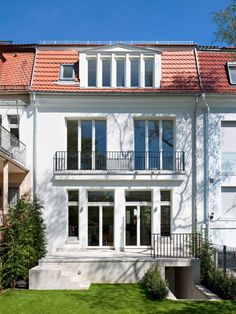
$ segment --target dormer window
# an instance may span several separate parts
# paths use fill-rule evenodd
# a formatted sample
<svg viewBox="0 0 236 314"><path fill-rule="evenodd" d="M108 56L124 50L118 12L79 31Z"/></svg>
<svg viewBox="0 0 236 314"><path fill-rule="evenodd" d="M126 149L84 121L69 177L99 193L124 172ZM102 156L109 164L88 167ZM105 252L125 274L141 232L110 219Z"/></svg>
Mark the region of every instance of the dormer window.
<svg viewBox="0 0 236 314"><path fill-rule="evenodd" d="M65 65L61 65L60 74L60 80L67 81L74 81L75 77L75 65L73 64L63 64Z"/></svg>
<svg viewBox="0 0 236 314"><path fill-rule="evenodd" d="M114 45L92 48L82 52L80 52L80 84L81 88L95 87L98 88L160 88L161 70L161 52L154 49L127 45L123 44Z"/></svg>
<svg viewBox="0 0 236 314"><path fill-rule="evenodd" d="M228 70L230 82L231 84L236 85L236 62L228 62L227 67L228 65Z"/></svg>

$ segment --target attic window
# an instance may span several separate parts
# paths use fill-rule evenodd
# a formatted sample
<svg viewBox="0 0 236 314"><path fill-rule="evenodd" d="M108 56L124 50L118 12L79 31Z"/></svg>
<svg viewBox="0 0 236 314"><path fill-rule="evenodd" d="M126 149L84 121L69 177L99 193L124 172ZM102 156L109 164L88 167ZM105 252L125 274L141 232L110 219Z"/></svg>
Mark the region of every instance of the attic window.
<svg viewBox="0 0 236 314"><path fill-rule="evenodd" d="M230 83L236 85L236 62L234 62L226 64L228 65L228 71L229 75Z"/></svg>
<svg viewBox="0 0 236 314"><path fill-rule="evenodd" d="M60 80L73 81L74 81L75 77L75 65L73 64L63 64L65 65L61 65L60 74Z"/></svg>

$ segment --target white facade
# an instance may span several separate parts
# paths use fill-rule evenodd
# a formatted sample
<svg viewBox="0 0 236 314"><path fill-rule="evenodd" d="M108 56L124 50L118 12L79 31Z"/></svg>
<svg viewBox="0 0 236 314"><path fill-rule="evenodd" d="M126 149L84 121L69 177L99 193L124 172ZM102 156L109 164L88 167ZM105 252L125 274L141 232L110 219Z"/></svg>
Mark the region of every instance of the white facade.
<svg viewBox="0 0 236 314"><path fill-rule="evenodd" d="M152 199L151 198L152 233L160 233L160 190L170 190L172 195L171 208L171 232L180 233L187 233L192 232L193 223L192 194L192 129L193 109L195 105L195 97L188 97L179 99L162 97L90 97L37 95L35 101L36 113L35 124L36 122L35 173L36 192L39 198L43 200L45 208L45 218L47 227L48 245L49 253L55 252L58 248L63 247L68 240L68 190L79 190L79 234L78 247L88 247L88 209L87 191L114 191L114 248L122 251L125 247L125 191L129 190L140 191L151 191ZM123 171L109 172L100 170L88 171L70 170L59 173L53 171L53 158L56 151L67 151L67 119L79 120L84 119L105 119L107 123L107 151L134 151L134 122L136 118L149 119L174 119L174 142L175 150L185 152L185 171L171 171L167 170L151 171Z"/></svg>

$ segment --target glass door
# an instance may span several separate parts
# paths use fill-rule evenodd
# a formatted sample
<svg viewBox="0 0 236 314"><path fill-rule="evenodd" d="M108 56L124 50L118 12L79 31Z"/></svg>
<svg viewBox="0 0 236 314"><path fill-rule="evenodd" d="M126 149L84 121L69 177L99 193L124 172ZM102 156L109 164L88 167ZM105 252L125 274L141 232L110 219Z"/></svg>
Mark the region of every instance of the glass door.
<svg viewBox="0 0 236 314"><path fill-rule="evenodd" d="M147 246L151 245L151 206L147 205L146 206L138 205L134 205L132 206L126 206L126 246Z"/></svg>
<svg viewBox="0 0 236 314"><path fill-rule="evenodd" d="M89 206L88 209L88 245L91 246L99 246L99 206Z"/></svg>
<svg viewBox="0 0 236 314"><path fill-rule="evenodd" d="M114 244L114 207L112 206L98 205L100 206L88 206L88 246L113 246Z"/></svg>

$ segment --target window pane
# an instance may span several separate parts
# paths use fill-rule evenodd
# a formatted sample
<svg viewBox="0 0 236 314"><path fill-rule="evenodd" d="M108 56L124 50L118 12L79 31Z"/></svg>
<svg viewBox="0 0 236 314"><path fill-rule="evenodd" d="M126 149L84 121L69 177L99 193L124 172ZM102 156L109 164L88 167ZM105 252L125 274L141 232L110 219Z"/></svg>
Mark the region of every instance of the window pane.
<svg viewBox="0 0 236 314"><path fill-rule="evenodd" d="M160 169L160 156L159 149L160 151L159 144L159 121L151 120L149 121L148 122L148 140L149 160L149 169Z"/></svg>
<svg viewBox="0 0 236 314"><path fill-rule="evenodd" d="M102 86L107 87L111 86L110 85L110 60L102 60Z"/></svg>
<svg viewBox="0 0 236 314"><path fill-rule="evenodd" d="M81 122L81 169L86 170L86 169L89 170L92 168L92 121L90 120L84 120L82 121Z"/></svg>
<svg viewBox="0 0 236 314"><path fill-rule="evenodd" d="M103 191L105 192L99 191L88 191L88 202L114 202L114 192L112 191Z"/></svg>
<svg viewBox="0 0 236 314"><path fill-rule="evenodd" d="M9 124L18 124L19 120L17 115L9 115L8 118Z"/></svg>
<svg viewBox="0 0 236 314"><path fill-rule="evenodd" d="M131 87L138 87L139 85L139 59L135 59L131 60Z"/></svg>
<svg viewBox="0 0 236 314"><path fill-rule="evenodd" d="M169 191L161 191L161 201L171 201L171 192Z"/></svg>
<svg viewBox="0 0 236 314"><path fill-rule="evenodd" d="M65 79L73 79L74 77L74 65L63 65L63 73L62 78Z"/></svg>
<svg viewBox="0 0 236 314"><path fill-rule="evenodd" d="M236 84L236 66L230 66L229 68L230 72L231 82L232 84Z"/></svg>
<svg viewBox="0 0 236 314"><path fill-rule="evenodd" d="M135 169L138 170L145 169L145 121L143 120L136 120L135 122L134 120L135 134Z"/></svg>
<svg viewBox="0 0 236 314"><path fill-rule="evenodd" d="M68 191L68 201L71 202L78 202L78 191Z"/></svg>
<svg viewBox="0 0 236 314"><path fill-rule="evenodd" d="M95 142L96 162L96 168L97 170L101 170L106 169L106 121L95 121Z"/></svg>
<svg viewBox="0 0 236 314"><path fill-rule="evenodd" d="M161 236L170 236L170 206L161 206Z"/></svg>
<svg viewBox="0 0 236 314"><path fill-rule="evenodd" d="M166 120L162 121L162 148L163 152L162 159L162 168L166 170L170 170L174 169L174 157L175 157L173 153L173 121L171 120Z"/></svg>
<svg viewBox="0 0 236 314"><path fill-rule="evenodd" d="M78 121L74 120L68 120L67 123L67 169L70 170L77 170L78 168Z"/></svg>
<svg viewBox="0 0 236 314"><path fill-rule="evenodd" d="M126 245L137 245L137 214L138 216L137 207L135 206L127 206L126 209Z"/></svg>
<svg viewBox="0 0 236 314"><path fill-rule="evenodd" d="M99 246L99 207L97 206L89 206L88 209L88 245L91 246Z"/></svg>
<svg viewBox="0 0 236 314"><path fill-rule="evenodd" d="M114 207L112 206L103 206L103 224L102 228L103 232L103 246L113 246L114 244Z"/></svg>
<svg viewBox="0 0 236 314"><path fill-rule="evenodd" d="M9 187L8 192L8 202L10 206L14 206L17 202L19 198L19 188L17 187Z"/></svg>
<svg viewBox="0 0 236 314"><path fill-rule="evenodd" d="M68 228L69 234L69 236L74 236L78 237L78 206L69 206L68 209L68 213L69 217L68 218L69 224Z"/></svg>
<svg viewBox="0 0 236 314"><path fill-rule="evenodd" d="M88 86L94 87L95 85L96 87L96 76L97 68L96 70L97 65L97 61L95 60L88 60Z"/></svg>
<svg viewBox="0 0 236 314"><path fill-rule="evenodd" d="M127 191L125 192L126 202L151 202L151 191Z"/></svg>
<svg viewBox="0 0 236 314"><path fill-rule="evenodd" d="M173 149L173 121L171 120L163 120L162 123L162 149L165 151L172 151Z"/></svg>
<svg viewBox="0 0 236 314"><path fill-rule="evenodd" d="M124 79L125 69L125 61L123 60L118 60L116 61L117 69L116 67L117 73L117 87L124 87L125 85Z"/></svg>
<svg viewBox="0 0 236 314"><path fill-rule="evenodd" d="M140 206L140 245L151 245L151 207L149 206Z"/></svg>
<svg viewBox="0 0 236 314"><path fill-rule="evenodd" d="M145 60L145 86L148 87L152 87L153 85L153 68L154 64L153 60Z"/></svg>

